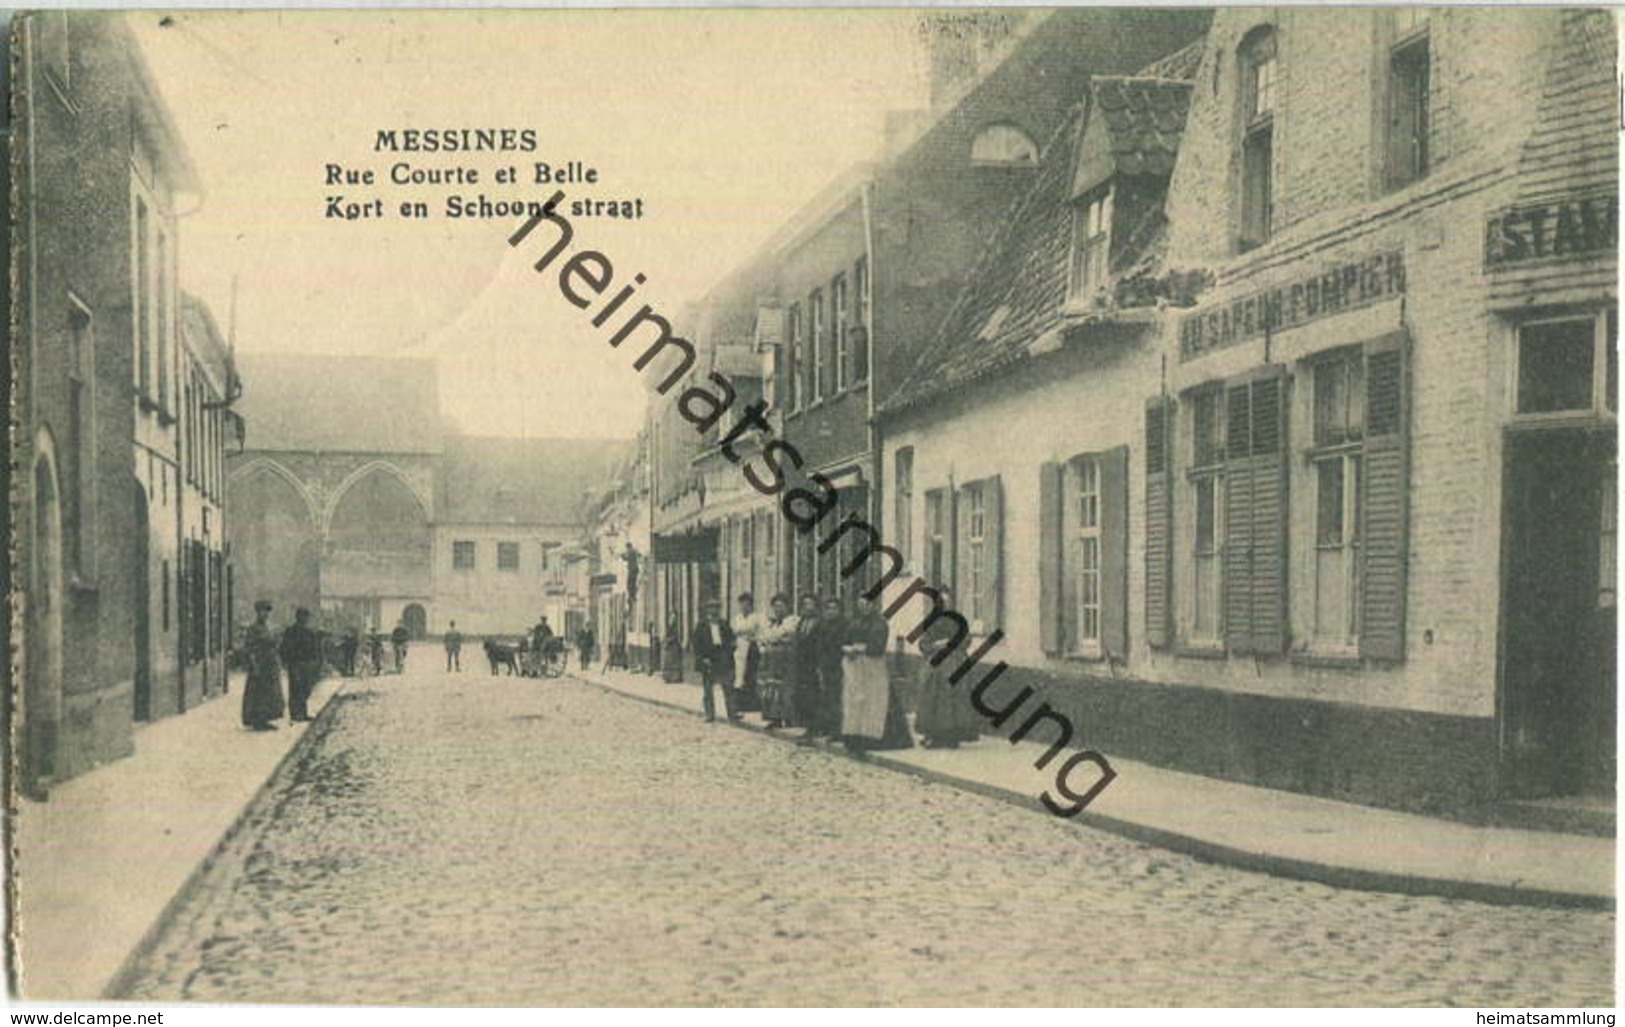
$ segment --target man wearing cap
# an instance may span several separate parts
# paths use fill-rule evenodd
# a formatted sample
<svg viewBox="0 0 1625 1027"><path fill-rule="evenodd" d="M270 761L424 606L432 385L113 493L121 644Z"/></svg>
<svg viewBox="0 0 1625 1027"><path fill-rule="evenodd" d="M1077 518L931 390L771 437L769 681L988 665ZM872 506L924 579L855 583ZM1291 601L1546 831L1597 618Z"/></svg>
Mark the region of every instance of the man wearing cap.
<svg viewBox="0 0 1625 1027"><path fill-rule="evenodd" d="M282 633L280 648L280 657L288 672L288 696L289 718L291 722L309 721L308 699L320 675L322 660L320 639L316 632L309 627L310 611L300 606L295 612L295 623Z"/></svg>
<svg viewBox="0 0 1625 1027"><path fill-rule="evenodd" d="M282 717L284 710L277 642L268 625L272 604L265 599L255 602L255 621L248 629L245 641L249 674L243 697L241 720L244 726L255 731L275 731L274 721Z"/></svg>

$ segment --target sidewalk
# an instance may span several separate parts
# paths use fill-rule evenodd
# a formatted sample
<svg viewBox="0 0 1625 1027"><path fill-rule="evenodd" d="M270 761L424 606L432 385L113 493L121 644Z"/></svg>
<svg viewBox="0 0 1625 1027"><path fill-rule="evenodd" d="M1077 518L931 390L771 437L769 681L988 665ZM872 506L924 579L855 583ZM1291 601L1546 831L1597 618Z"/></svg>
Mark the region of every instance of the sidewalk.
<svg viewBox="0 0 1625 1027"><path fill-rule="evenodd" d="M230 692L184 713L136 729L135 753L53 787L46 803L17 799L11 864L18 904L15 932L21 979L12 986L25 1001L97 999L135 946L158 925L167 908L235 824L249 803L309 731L319 725L328 702L347 679L327 678L317 685L309 706L318 720L308 724L280 723L277 732L255 733L240 727L242 675L233 675Z"/></svg>
<svg viewBox="0 0 1625 1027"><path fill-rule="evenodd" d="M1074 822L1236 867L1349 888L1442 896L1498 903L1614 909L1614 839L1505 828L1476 826L1190 775L1108 755L1118 776ZM916 749L868 754L865 761L1011 802L1049 816L1037 797L1053 784L1060 757L1044 772L1033 767L1044 747L1028 741L1012 745L1004 737L986 737L980 742L955 750ZM573 671L578 678L639 700L695 713L701 710L701 690L697 684L667 684L653 676L625 672ZM746 714L740 727L766 732L758 714ZM801 731L773 734L794 743ZM840 745L827 745L832 753L845 753ZM1079 774L1085 788L1095 777Z"/></svg>

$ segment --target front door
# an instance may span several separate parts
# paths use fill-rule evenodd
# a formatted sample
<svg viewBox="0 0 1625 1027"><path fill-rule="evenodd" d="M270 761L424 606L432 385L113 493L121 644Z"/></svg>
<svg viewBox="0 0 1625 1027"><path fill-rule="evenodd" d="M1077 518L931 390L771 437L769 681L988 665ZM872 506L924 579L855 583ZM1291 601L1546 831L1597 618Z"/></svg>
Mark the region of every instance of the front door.
<svg viewBox="0 0 1625 1027"><path fill-rule="evenodd" d="M1615 441L1611 433L1577 428L1512 433L1507 436L1505 479L1505 554L1501 702L1504 793L1510 797L1613 793L1615 769L1615 599L1614 595Z"/></svg>

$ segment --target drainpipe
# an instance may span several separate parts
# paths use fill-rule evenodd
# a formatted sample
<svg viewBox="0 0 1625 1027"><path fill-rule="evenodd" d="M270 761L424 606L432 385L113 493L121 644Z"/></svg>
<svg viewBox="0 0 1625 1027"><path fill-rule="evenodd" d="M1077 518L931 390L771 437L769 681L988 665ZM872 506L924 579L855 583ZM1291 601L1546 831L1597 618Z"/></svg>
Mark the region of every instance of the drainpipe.
<svg viewBox="0 0 1625 1027"><path fill-rule="evenodd" d="M879 372L875 328L878 266L875 256L873 215L873 177L863 183L861 194L865 252L868 271L867 279L868 301L865 305L865 342L869 350L868 359L867 416L868 441L873 471L868 516L870 525L879 523L879 514L882 509L883 483L883 467L880 432L875 420Z"/></svg>

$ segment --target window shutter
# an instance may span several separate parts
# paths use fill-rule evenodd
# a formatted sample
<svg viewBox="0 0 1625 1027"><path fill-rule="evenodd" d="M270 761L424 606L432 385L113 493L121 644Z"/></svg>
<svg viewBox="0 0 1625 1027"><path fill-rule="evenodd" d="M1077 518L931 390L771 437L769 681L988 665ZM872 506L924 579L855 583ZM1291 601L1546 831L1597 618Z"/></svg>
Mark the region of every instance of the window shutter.
<svg viewBox="0 0 1625 1027"><path fill-rule="evenodd" d="M948 551L945 555L945 567L948 578L946 584L952 595L954 608L963 612L965 597L960 593L968 579L960 562L967 549L960 536L960 495L963 490L951 487L945 490L946 516L945 538Z"/></svg>
<svg viewBox="0 0 1625 1027"><path fill-rule="evenodd" d="M1108 656L1126 661L1128 647L1128 446L1119 446L1100 457L1101 535L1101 643Z"/></svg>
<svg viewBox="0 0 1625 1027"><path fill-rule="evenodd" d="M1287 493L1285 376L1279 373L1252 382L1252 567L1251 571L1253 651L1261 654L1280 653L1286 650L1288 635L1287 598Z"/></svg>
<svg viewBox="0 0 1625 1027"><path fill-rule="evenodd" d="M1172 524L1170 431L1172 403L1160 395L1149 402L1146 409L1145 434L1146 484L1145 535L1145 615L1147 643L1154 648L1166 647L1171 640L1172 590Z"/></svg>
<svg viewBox="0 0 1625 1027"><path fill-rule="evenodd" d="M1061 528L1062 480L1061 466L1054 462L1046 462L1040 466L1039 499L1039 602L1041 647L1046 654L1060 654L1064 649L1061 618L1063 551Z"/></svg>
<svg viewBox="0 0 1625 1027"><path fill-rule="evenodd" d="M1359 526L1362 569L1360 652L1362 658L1392 662L1404 660L1408 553L1408 506L1407 355L1405 333L1395 333L1368 343L1365 352L1367 403L1362 492L1363 523Z"/></svg>
<svg viewBox="0 0 1625 1027"><path fill-rule="evenodd" d="M1225 393L1226 443L1226 498L1223 567L1223 614L1226 645L1232 653L1249 653L1253 651L1252 612L1253 480L1251 460L1251 420L1250 383L1227 386Z"/></svg>
<svg viewBox="0 0 1625 1027"><path fill-rule="evenodd" d="M983 481L986 515L985 566L984 570L987 593L984 609L988 611L985 628L990 631L1002 624L1004 612L1004 591L1002 551L1004 539L1003 522L1002 481L998 475Z"/></svg>

